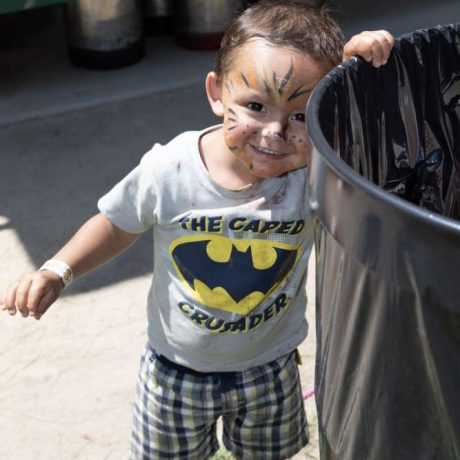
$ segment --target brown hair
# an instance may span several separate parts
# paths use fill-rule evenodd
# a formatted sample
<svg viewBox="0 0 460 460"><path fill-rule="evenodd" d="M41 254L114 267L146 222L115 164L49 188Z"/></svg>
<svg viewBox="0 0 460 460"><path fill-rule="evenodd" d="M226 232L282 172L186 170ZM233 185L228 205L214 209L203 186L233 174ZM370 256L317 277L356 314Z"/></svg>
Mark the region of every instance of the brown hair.
<svg viewBox="0 0 460 460"><path fill-rule="evenodd" d="M216 60L215 71L218 78L222 78L232 67L233 59L238 49L253 39L260 38L277 47L289 47L308 55L315 59L327 62L333 67L341 62L344 43L343 33L334 20L330 17L328 8L324 6L312 6L298 1L284 0L262 0L247 9L232 22L226 30Z"/></svg>

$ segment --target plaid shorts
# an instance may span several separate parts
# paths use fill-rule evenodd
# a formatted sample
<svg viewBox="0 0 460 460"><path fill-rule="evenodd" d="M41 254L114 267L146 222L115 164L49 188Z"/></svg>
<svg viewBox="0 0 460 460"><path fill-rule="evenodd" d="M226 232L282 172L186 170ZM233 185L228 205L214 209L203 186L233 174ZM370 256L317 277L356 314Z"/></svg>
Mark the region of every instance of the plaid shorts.
<svg viewBox="0 0 460 460"><path fill-rule="evenodd" d="M216 421L221 416L223 421L223 444L238 459L264 460L289 458L308 443L308 431L295 352L267 364L241 372L227 372L201 373L172 363L162 356L157 356L148 345L141 359L132 436L132 460L160 460L171 459L204 460L211 457L219 448L216 432Z"/></svg>

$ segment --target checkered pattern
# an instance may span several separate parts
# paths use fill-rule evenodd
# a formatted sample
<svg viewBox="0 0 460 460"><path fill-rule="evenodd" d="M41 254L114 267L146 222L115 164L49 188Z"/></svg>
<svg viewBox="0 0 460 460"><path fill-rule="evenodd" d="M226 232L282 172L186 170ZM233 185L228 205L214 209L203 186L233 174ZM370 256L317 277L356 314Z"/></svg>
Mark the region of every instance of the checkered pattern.
<svg viewBox="0 0 460 460"><path fill-rule="evenodd" d="M224 425L223 440L225 446L238 459L265 460L286 459L298 452L308 441L308 428L303 403L298 371L294 353L267 364L242 372L210 373L199 373L171 366L147 347L141 361L134 418L132 441L132 460L160 460L171 459L204 460L211 457L218 449L216 433L216 421L222 415Z"/></svg>

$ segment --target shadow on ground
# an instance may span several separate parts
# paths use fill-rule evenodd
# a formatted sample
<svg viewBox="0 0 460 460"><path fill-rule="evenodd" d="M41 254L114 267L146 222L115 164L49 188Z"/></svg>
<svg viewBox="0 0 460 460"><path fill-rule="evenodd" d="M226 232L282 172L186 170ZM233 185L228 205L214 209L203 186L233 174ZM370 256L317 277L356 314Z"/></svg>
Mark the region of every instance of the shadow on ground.
<svg viewBox="0 0 460 460"><path fill-rule="evenodd" d="M145 59L134 66L114 72L93 73L72 68L67 59L65 31L60 8L52 7L0 17L1 38L0 53L0 94L4 97L0 106L0 176L0 228L12 227L36 267L56 251L86 219L96 212L96 200L139 162L140 156L156 142L164 143L184 130L203 128L219 121L212 116L206 100L203 84L198 84L212 64L213 55L184 50L174 45L172 38L148 40L148 51ZM444 0L434 3L430 0L410 0L403 5L397 0L390 0L383 5L370 6L362 0L346 0L336 3L336 16L348 36L364 29L387 28L396 35L418 28L459 20L460 4L457 0ZM66 293L85 291L151 272L151 241L148 232L134 247L106 267L87 276L70 288Z"/></svg>
<svg viewBox="0 0 460 460"><path fill-rule="evenodd" d="M3 127L0 131L0 143L3 147L0 159L1 180L0 185L0 213L4 218L0 229L12 226L36 267L52 256L83 222L97 211L96 204L98 198L109 189L138 163L142 155L156 142L165 143L183 130L200 129L216 122L207 104L203 85L195 85L169 92L160 93L49 118ZM151 242L150 232L146 234L129 250L106 267L86 276L69 289L68 293L85 291L152 271Z"/></svg>

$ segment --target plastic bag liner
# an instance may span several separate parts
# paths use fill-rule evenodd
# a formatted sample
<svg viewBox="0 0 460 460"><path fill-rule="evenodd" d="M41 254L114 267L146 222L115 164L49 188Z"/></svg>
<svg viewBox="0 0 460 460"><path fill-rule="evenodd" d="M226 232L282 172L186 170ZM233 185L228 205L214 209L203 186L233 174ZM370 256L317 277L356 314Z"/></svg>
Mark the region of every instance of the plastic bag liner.
<svg viewBox="0 0 460 460"><path fill-rule="evenodd" d="M307 124L313 146L309 164L309 201L316 220L315 239L317 254L317 339L316 388L321 460L460 460L460 221L460 64L460 25L449 25L414 32L399 38L387 65L377 69L360 59L353 58L335 69L319 83L310 100L307 112Z"/></svg>

